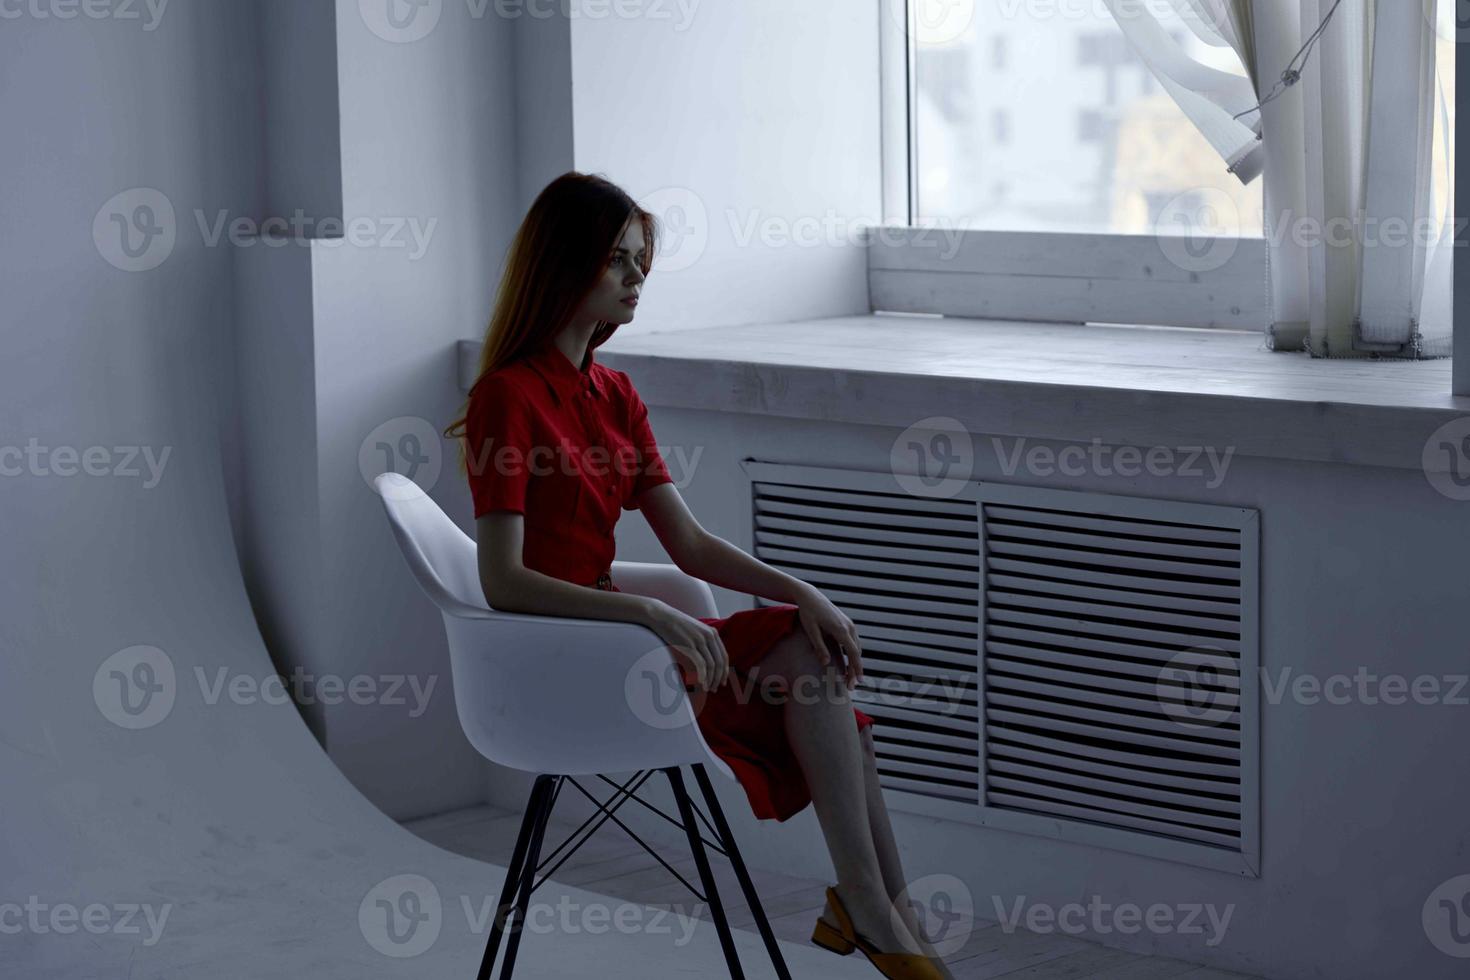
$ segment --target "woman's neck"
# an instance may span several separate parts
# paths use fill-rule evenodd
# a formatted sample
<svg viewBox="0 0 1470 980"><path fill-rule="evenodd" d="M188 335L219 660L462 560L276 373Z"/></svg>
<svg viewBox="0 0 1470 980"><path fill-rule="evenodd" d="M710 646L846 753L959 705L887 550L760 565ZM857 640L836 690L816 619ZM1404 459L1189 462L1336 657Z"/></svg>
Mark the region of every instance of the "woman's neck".
<svg viewBox="0 0 1470 980"><path fill-rule="evenodd" d="M591 337L597 326L597 321L583 325L571 325L563 329L555 339L554 342L574 367L581 371Z"/></svg>

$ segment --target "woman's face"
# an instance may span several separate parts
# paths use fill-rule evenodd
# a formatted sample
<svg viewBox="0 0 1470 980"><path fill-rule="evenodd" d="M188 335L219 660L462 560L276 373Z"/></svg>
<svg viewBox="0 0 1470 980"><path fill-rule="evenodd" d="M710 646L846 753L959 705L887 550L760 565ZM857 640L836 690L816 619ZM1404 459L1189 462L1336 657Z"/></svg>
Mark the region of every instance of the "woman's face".
<svg viewBox="0 0 1470 980"><path fill-rule="evenodd" d="M636 303L629 302L630 298L636 299L641 291L645 278L640 265L645 248L644 232L641 221L635 219L630 222L603 275L586 299L584 305L584 318L619 324L630 322L635 316Z"/></svg>

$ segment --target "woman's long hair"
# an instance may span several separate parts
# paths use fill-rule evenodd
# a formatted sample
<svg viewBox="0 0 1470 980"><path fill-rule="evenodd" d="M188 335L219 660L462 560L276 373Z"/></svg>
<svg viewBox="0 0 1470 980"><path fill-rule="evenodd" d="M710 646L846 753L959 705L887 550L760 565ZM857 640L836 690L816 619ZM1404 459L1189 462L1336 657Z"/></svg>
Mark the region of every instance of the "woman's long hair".
<svg viewBox="0 0 1470 980"><path fill-rule="evenodd" d="M562 330L604 273L627 225L634 219L642 223L646 246L640 266L645 276L649 273L656 248L656 221L624 191L600 175L569 171L549 183L535 200L514 237L505 262L484 344L475 384L495 370L541 348ZM459 440L461 470L466 470L465 422L468 412L468 398L458 419L443 431L445 437ZM614 334L618 324L600 320L588 343L589 353Z"/></svg>

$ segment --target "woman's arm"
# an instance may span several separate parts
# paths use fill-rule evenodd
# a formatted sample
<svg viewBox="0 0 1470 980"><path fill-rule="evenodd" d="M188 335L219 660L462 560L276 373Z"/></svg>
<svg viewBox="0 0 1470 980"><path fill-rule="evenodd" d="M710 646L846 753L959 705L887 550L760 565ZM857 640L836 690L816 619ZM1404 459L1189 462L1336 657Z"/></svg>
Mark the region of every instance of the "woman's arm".
<svg viewBox="0 0 1470 980"><path fill-rule="evenodd" d="M831 664L835 654L849 688L861 682L863 676L861 640L855 624L816 588L769 565L704 529L689 511L674 483L666 482L651 488L636 498L640 509L673 562L685 573L718 586L797 606L801 614L800 623L822 664ZM837 642L829 647L828 636Z"/></svg>
<svg viewBox="0 0 1470 980"><path fill-rule="evenodd" d="M481 588L488 604L498 611L630 622L647 627L663 640L704 689L711 690L727 682L730 668L728 654L716 630L657 598L578 585L525 567L521 559L524 533L524 514L502 509L477 518L477 560Z"/></svg>
<svg viewBox="0 0 1470 980"><path fill-rule="evenodd" d="M638 498L639 508L670 557L682 571L715 585L785 603L799 604L818 591L814 587L763 562L703 528L689 510L673 483L664 483L648 490Z"/></svg>

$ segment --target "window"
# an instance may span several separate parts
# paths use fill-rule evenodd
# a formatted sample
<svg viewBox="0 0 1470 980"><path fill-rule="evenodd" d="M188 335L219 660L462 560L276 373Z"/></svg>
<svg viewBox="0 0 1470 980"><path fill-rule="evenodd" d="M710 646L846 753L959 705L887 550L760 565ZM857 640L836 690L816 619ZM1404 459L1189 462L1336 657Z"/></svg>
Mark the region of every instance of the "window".
<svg viewBox="0 0 1470 980"><path fill-rule="evenodd" d="M1115 20L1106 3L1019 5L1009 0L879 0L891 14L882 39L883 200L886 223L900 233L869 252L869 297L874 310L992 318L1265 329L1293 344L1300 317L1277 323L1266 231L1264 157L1247 113L1219 114L1220 105L1245 108L1257 98L1234 47L1233 31L1181 19L1184 0L1149 4L1148 30ZM1430 215L1442 216L1453 199L1456 40L1459 36L1456 0L1435 0L1439 90L1431 162ZM1359 350L1431 352L1451 318L1442 247L1424 267L1423 308L1407 319L1392 316ZM1213 110L1179 92L1135 53L1135 45L1153 50L1162 64L1179 55L1229 77ZM1386 309L1400 311L1413 283L1380 257L1375 277ZM1382 139L1419 129L1417 114L1368 128ZM1379 207L1404 209L1404 188L1377 187ZM1322 290L1313 283L1287 296L1293 311ZM935 229L962 231L945 251L934 247ZM1360 106L1364 95L1357 89L1336 94L1345 106ZM1293 261L1310 245L1294 238L1287 249ZM1287 141L1313 138L1311 130L1283 134ZM1470 366L1456 389L1470 393ZM1274 222L1272 240L1291 229ZM1173 43L1159 45L1157 28ZM1360 11L1356 29L1369 29Z"/></svg>
<svg viewBox="0 0 1470 980"><path fill-rule="evenodd" d="M1175 229L1184 234L1254 237L1263 236L1263 179L1243 186L1135 54L1103 4L1062 4L1044 17L999 0L976 0L974 15L957 36L921 32L914 42L915 91L911 134L917 168L913 176L914 223L938 222L961 228L1082 234L1152 234L1159 201L1208 188L1234 201L1235 209L1203 209L1201 220L1225 219L1222 226ZM1245 74L1233 52L1205 45L1178 21L1168 26L1178 39L1194 42L1192 53L1222 70ZM1000 198L993 193L1004 177L1006 192Z"/></svg>

